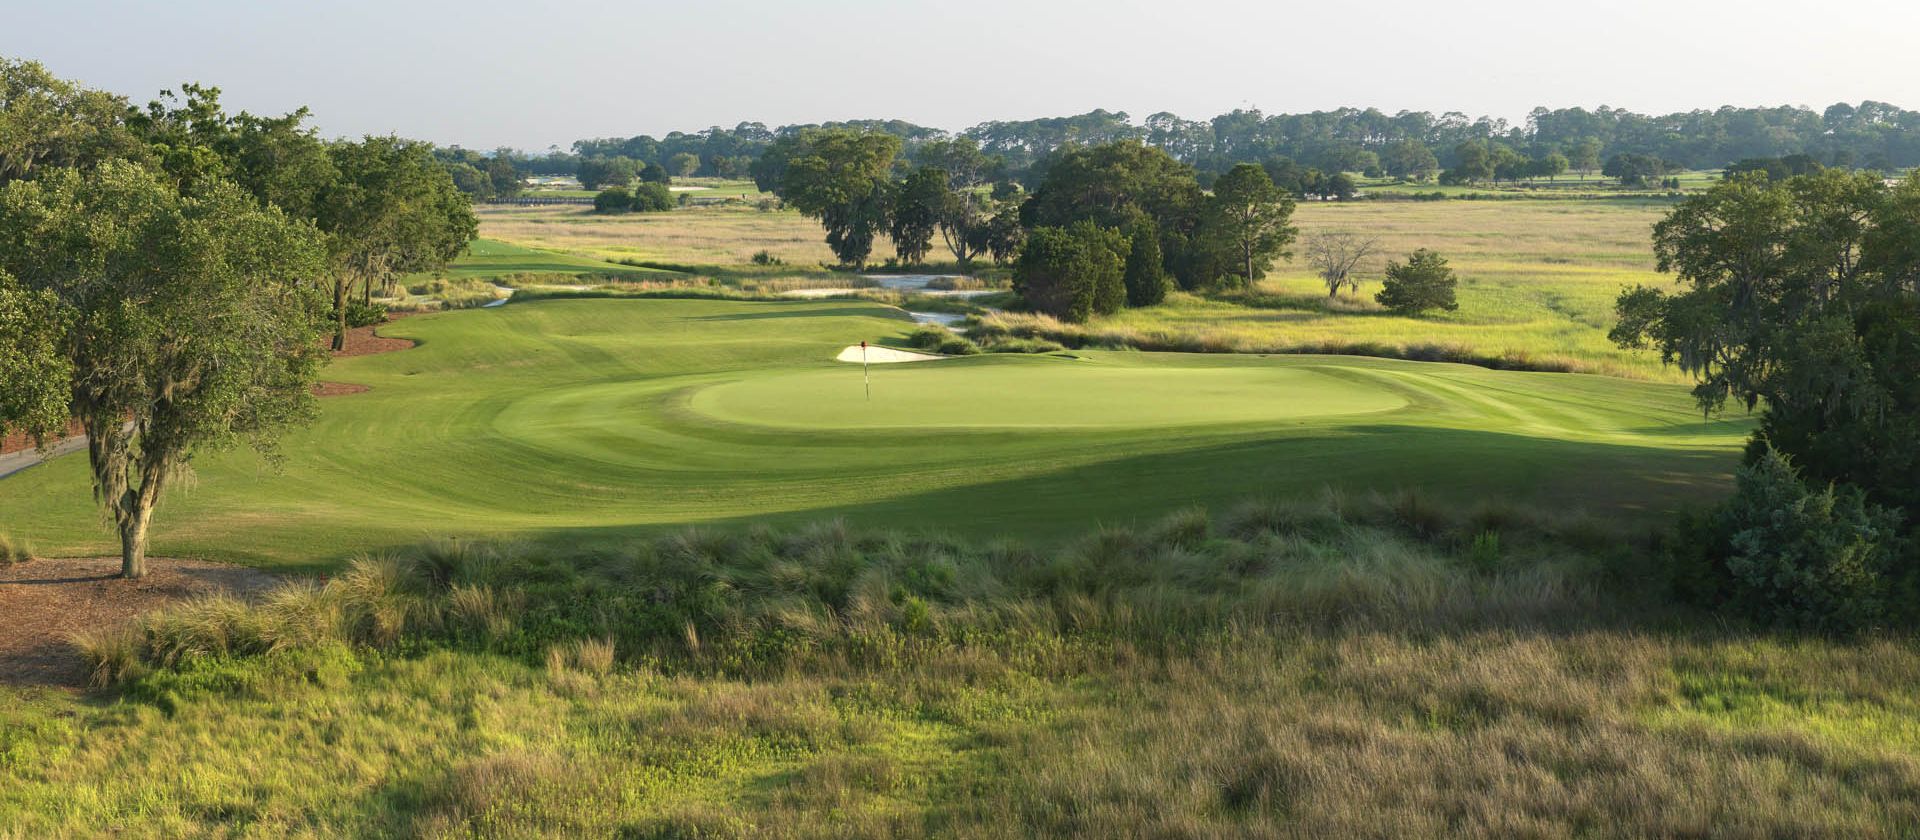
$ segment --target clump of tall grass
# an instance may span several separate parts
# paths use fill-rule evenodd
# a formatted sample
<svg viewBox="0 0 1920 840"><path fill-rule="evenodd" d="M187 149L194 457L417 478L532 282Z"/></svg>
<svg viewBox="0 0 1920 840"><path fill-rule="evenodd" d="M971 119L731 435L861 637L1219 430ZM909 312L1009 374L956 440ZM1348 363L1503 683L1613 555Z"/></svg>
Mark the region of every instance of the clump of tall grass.
<svg viewBox="0 0 1920 840"><path fill-rule="evenodd" d="M17 539L5 533L0 533L0 568L29 562L34 559L33 547L29 542Z"/></svg>
<svg viewBox="0 0 1920 840"><path fill-rule="evenodd" d="M445 646L493 651L546 662L555 674L603 674L625 660L661 667L753 672L809 660L883 664L960 645L1025 647L1062 633L1124 638L1147 649L1176 647L1224 628L1345 626L1406 627L1553 620L1604 613L1621 580L1603 575L1605 553L1643 544L1580 516L1514 507L1453 510L1413 493L1352 497L1330 492L1319 499L1256 502L1217 518L1200 509L1183 510L1143 527L1108 526L1054 549L1003 541L983 545L935 535L854 530L836 521L799 529L689 530L608 552L440 541L400 555L359 558L325 584L293 583L253 606L224 596L197 599L148 615L127 635L102 636L81 642L97 684L205 658L262 656L335 644L375 649Z"/></svg>
<svg viewBox="0 0 1920 840"><path fill-rule="evenodd" d="M1209 329L1146 328L1107 324L1075 324L1037 313L995 312L980 317L968 335L984 346L1020 340L1044 340L1072 349L1127 349L1156 352L1345 355L1473 365L1497 370L1592 373L1621 376L1639 375L1629 368L1560 355L1530 353L1511 349L1493 354L1466 344L1451 343L1336 340L1302 341Z"/></svg>

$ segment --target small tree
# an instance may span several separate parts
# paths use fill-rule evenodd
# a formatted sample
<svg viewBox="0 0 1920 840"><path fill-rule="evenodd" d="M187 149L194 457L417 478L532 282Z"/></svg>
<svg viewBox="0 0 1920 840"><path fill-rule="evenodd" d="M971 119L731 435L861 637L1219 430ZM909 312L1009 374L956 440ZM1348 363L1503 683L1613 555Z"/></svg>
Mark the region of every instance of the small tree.
<svg viewBox="0 0 1920 840"><path fill-rule="evenodd" d="M1124 268L1124 281L1128 305L1134 307L1154 306L1163 302L1171 289L1171 279L1164 270L1162 250L1159 243L1157 226L1150 220L1143 219L1131 228L1129 236L1129 249Z"/></svg>
<svg viewBox="0 0 1920 840"><path fill-rule="evenodd" d="M694 175L700 169L700 160L698 156L690 153L683 152L674 155L668 160L667 167L671 174L676 177L686 177Z"/></svg>
<svg viewBox="0 0 1920 840"><path fill-rule="evenodd" d="M184 472L195 453L244 441L269 449L278 430L310 414L327 304L315 280L326 270L325 248L315 227L265 207L231 183L207 180L182 193L138 166L111 162L89 175L62 169L0 189L0 267L14 279L0 283L0 373L5 373L0 425L24 430L44 444L61 431L69 414L85 429L96 498L107 508L121 536L124 577L144 576L149 522L165 486Z"/></svg>
<svg viewBox="0 0 1920 840"><path fill-rule="evenodd" d="M1393 312L1414 317L1435 309L1453 311L1458 308L1455 296L1457 281L1453 271L1442 256L1426 249L1419 249L1412 253L1405 264L1389 262L1386 268L1383 288L1376 296L1377 301Z"/></svg>
<svg viewBox="0 0 1920 840"><path fill-rule="evenodd" d="M640 170L638 176L639 180L649 183L670 184L671 177L665 168L655 162L648 162Z"/></svg>
<svg viewBox="0 0 1920 840"><path fill-rule="evenodd" d="M905 265L917 265L923 263L931 249L934 235L949 197L946 172L932 167L922 167L898 184L892 186L889 233L895 244L896 255Z"/></svg>
<svg viewBox="0 0 1920 840"><path fill-rule="evenodd" d="M1358 280L1352 276L1353 271L1364 260L1378 252L1380 241L1376 238L1362 238L1347 232L1318 232L1306 238L1303 247L1307 262L1314 267L1327 286L1330 298L1336 297L1343 287L1358 292Z"/></svg>
<svg viewBox="0 0 1920 840"><path fill-rule="evenodd" d="M1274 185L1264 168L1254 164L1238 164L1215 183L1213 197L1208 201L1205 223L1207 238L1221 244L1233 257L1233 271L1249 284L1261 277L1275 258L1292 256L1287 249L1298 231L1288 224L1295 206L1293 200Z"/></svg>
<svg viewBox="0 0 1920 840"><path fill-rule="evenodd" d="M1071 322L1083 322L1094 314L1111 314L1123 307L1127 296L1123 276L1127 240L1116 231L1082 220L1066 228L1046 227L1030 230L1014 268L1014 287L1033 309Z"/></svg>
<svg viewBox="0 0 1920 840"><path fill-rule="evenodd" d="M623 213L629 211L632 207L632 195L626 187L612 187L599 192L594 199L595 212L602 213Z"/></svg>
<svg viewBox="0 0 1920 840"><path fill-rule="evenodd" d="M665 184L654 182L643 182L633 185L630 208L636 212L663 212L673 210L677 205L677 199Z"/></svg>

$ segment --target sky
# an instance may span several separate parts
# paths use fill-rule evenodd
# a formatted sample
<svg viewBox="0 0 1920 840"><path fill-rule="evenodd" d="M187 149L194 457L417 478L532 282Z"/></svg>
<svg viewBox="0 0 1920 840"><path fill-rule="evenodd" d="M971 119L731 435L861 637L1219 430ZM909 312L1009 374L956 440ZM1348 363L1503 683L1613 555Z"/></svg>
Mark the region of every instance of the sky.
<svg viewBox="0 0 1920 840"><path fill-rule="evenodd" d="M58 75L144 102L160 90L191 80L220 87L229 109L278 114L306 105L327 136L391 133L476 149L565 147L576 139L687 131L751 120L773 125L861 118L895 118L956 131L987 120L1062 116L1104 107L1140 118L1161 110L1198 120L1241 107L1279 114L1349 106L1491 115L1520 122L1531 108L1609 105L1652 114L1729 105L1825 105L1872 99L1920 109L1920 54L1908 40L1920 31L1920 1L1826 0L1810 10L1804 0L1624 0L1612 3L1518 0L1295 2L1291 0L949 0L933 3L904 0L582 0L422 2L415 0L146 0L0 0L0 55L41 61Z"/></svg>

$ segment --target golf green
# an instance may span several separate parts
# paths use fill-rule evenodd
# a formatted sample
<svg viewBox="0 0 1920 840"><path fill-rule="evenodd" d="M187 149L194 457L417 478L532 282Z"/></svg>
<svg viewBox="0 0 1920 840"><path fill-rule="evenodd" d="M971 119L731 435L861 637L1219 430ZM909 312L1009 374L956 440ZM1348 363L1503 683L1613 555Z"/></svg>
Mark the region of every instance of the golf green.
<svg viewBox="0 0 1920 840"><path fill-rule="evenodd" d="M412 350L336 361L323 377L369 386L366 392L321 400L317 422L288 433L274 462L244 450L206 453L156 512L154 553L235 559L267 566L327 569L348 556L448 536L614 543L665 528L799 522L838 517L859 525L1050 538L1194 505L1226 507L1256 496L1417 488L1447 502L1501 499L1632 516L1662 513L1725 493L1747 422L1703 420L1682 386L1570 374L1527 373L1355 357L1108 352L993 356L874 366L869 402L860 366L831 361L849 342L897 339L913 327L899 310L866 302L560 299L416 317L385 326L384 334L419 340ZM67 456L0 480L0 529L51 554L110 554L116 545L91 499L83 457Z"/></svg>
<svg viewBox="0 0 1920 840"><path fill-rule="evenodd" d="M878 372L879 397L870 399L861 379L851 370L808 371L736 381L700 391L691 400L692 409L718 419L749 424L806 428L1034 428L1143 427L1246 423L1296 418L1386 411L1406 406L1406 399L1381 385L1347 380L1302 367L1276 367L1202 369L1119 366L1058 358L1017 364L978 364L969 359L889 365Z"/></svg>

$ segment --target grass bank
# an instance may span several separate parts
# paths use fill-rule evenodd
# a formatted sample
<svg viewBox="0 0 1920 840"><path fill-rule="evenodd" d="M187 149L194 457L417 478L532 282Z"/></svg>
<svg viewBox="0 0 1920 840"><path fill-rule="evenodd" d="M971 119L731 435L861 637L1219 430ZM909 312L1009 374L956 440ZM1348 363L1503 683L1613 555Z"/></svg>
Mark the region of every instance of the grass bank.
<svg viewBox="0 0 1920 840"><path fill-rule="evenodd" d="M741 837L1062 836L1898 836L1920 817L1920 650L1903 638L1834 643L1761 637L1714 625L1670 604L1647 537L1613 524L1507 505L1445 510L1413 494L1251 504L1214 519L1192 510L1140 528L1099 528L1056 549L819 525L795 530L705 531L589 551L446 543L359 561L321 587L298 585L256 607L204 600L153 617L133 634L90 643L121 679L86 703L58 693L11 690L0 754L0 835L41 836L132 830L172 836L297 835Z"/></svg>

